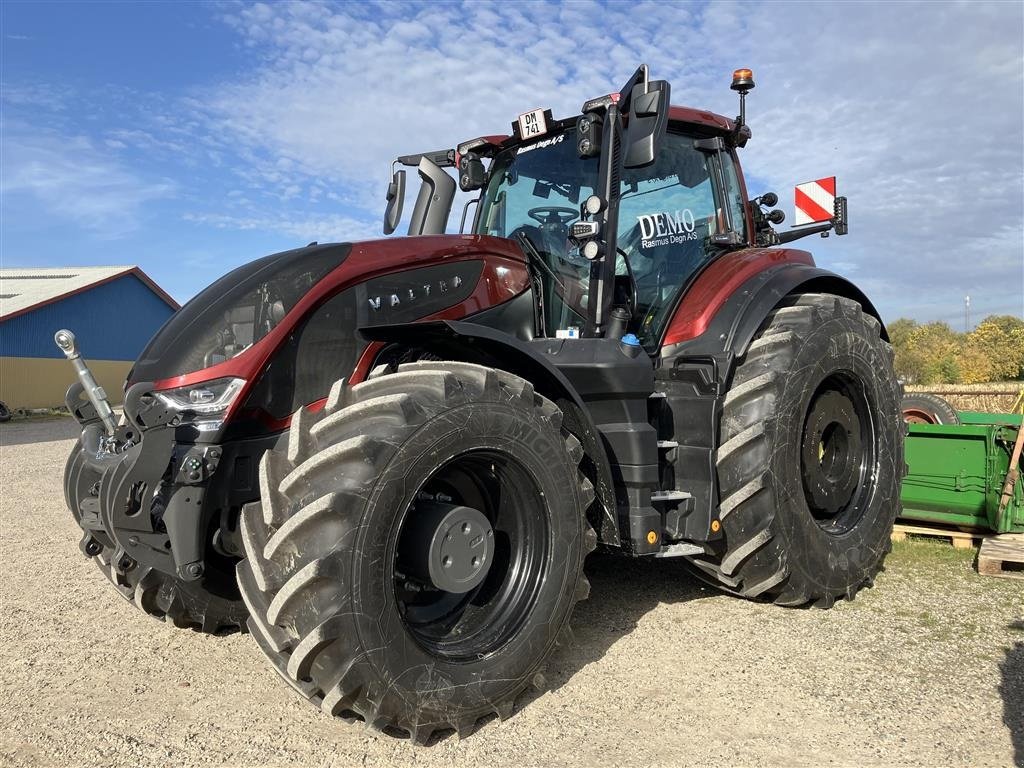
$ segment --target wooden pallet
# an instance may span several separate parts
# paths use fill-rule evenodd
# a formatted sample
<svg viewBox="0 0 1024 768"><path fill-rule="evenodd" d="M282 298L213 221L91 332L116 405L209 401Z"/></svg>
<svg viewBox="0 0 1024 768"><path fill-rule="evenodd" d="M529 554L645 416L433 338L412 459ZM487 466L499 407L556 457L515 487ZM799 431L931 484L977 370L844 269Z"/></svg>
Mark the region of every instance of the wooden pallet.
<svg viewBox="0 0 1024 768"><path fill-rule="evenodd" d="M959 549L970 549L975 546L974 541L983 539L983 534L972 532L966 532L954 529L938 528L916 525L901 524L897 523L893 529L891 537L893 541L906 541L908 534L948 539L953 547Z"/></svg>
<svg viewBox="0 0 1024 768"><path fill-rule="evenodd" d="M983 541L978 557L978 574L1024 580L1024 533L1012 534L1013 533L986 537Z"/></svg>

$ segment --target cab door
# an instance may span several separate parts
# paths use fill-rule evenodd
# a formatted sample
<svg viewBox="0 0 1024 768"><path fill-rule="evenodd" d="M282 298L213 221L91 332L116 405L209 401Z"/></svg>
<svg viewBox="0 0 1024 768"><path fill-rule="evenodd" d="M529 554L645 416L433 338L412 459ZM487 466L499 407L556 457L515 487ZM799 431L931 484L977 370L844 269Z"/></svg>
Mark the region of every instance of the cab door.
<svg viewBox="0 0 1024 768"><path fill-rule="evenodd" d="M627 170L623 175L619 219L619 246L633 273L637 285L638 301L636 326L642 342L647 346L656 345L681 294L703 266L726 250L746 243L746 224L736 167L718 139L703 139L679 132L669 132L662 143L655 163L644 168ZM625 273L625 265L620 264L617 273Z"/></svg>

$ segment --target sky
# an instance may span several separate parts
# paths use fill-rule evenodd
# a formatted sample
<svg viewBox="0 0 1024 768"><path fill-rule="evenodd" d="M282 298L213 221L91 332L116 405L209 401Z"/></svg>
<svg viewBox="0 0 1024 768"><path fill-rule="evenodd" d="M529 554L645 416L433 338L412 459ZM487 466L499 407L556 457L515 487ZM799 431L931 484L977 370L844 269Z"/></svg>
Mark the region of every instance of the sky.
<svg viewBox="0 0 1024 768"><path fill-rule="evenodd" d="M308 243L379 238L390 162L397 155L452 146L475 136L507 132L518 113L550 106L557 118L577 114L584 100L616 89L643 62L672 85L673 102L735 116L738 102L729 85L733 68L753 68L757 85L746 101L753 138L740 156L750 194L775 190L791 223L794 183L834 175L849 204L850 235L799 240L821 265L853 280L874 300L886 321L905 316L964 328L964 296L971 296L972 323L989 314L1024 314L1024 2L857 3L481 2L448 3L6 2L0 4L0 258L3 267L136 264L182 302L229 269L266 254ZM460 211L454 208L449 230L457 229Z"/></svg>

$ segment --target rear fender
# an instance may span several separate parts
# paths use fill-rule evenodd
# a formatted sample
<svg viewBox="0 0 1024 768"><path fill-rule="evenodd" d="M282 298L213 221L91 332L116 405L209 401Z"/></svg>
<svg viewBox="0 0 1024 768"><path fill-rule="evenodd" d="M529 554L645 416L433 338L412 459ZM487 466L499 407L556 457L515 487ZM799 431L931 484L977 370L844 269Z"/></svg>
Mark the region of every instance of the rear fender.
<svg viewBox="0 0 1024 768"><path fill-rule="evenodd" d="M580 440L585 452L584 469L594 484L601 512L599 517L590 516L601 542L609 546L621 546L621 540L616 514L615 493L610 463L597 429L582 398L564 374L522 340L492 328L467 322L442 321L386 325L360 328L359 333L369 341L387 345L404 346L434 355L443 360L473 363L506 371L529 381L538 393L558 404L564 415L563 426Z"/></svg>
<svg viewBox="0 0 1024 768"><path fill-rule="evenodd" d="M878 311L862 291L846 279L825 269L802 263L789 263L767 269L748 279L729 297L715 314L702 334L692 339L663 347L661 354L663 359L694 356L711 357L717 360L717 376L722 386L730 380L735 360L743 355L769 314L788 295L802 293L828 293L858 301L866 313L881 321ZM882 339L889 341L888 334L883 323L881 329Z"/></svg>

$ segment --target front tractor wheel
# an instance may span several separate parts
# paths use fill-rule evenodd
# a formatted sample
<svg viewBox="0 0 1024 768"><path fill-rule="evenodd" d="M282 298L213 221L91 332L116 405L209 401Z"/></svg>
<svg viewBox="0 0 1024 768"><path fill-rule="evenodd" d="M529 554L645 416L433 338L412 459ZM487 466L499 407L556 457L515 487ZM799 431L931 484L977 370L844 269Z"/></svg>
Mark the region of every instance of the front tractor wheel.
<svg viewBox="0 0 1024 768"><path fill-rule="evenodd" d="M320 414L302 410L293 419L286 448L266 454L261 465L261 501L243 509L241 529L247 557L238 566L238 583L250 611L249 630L282 678L323 711L424 743L438 730L471 731L481 717L510 714L514 701L564 635L573 605L589 593L582 562L597 540L585 517L595 492L578 468L583 452L578 441L561 429L561 411L523 380L500 371L459 363L420 361L350 387L339 381Z"/></svg>
<svg viewBox="0 0 1024 768"><path fill-rule="evenodd" d="M768 317L737 369L723 408L717 466L724 545L714 554L693 560L700 572L734 594L794 606L808 604L829 608L839 596L851 599L860 588L871 583L889 549L892 525L898 513L904 463L900 389L893 367L892 347L880 337L880 324L854 301L828 294L796 295Z"/></svg>

